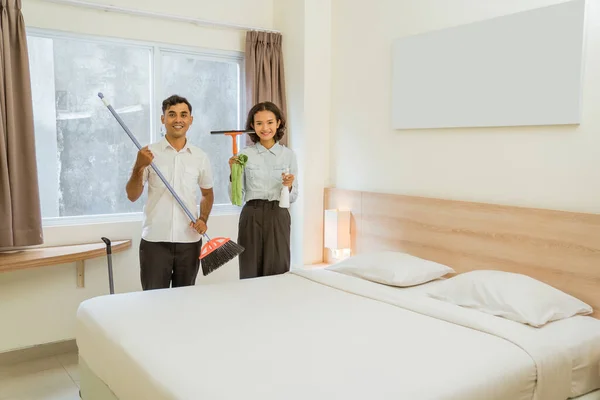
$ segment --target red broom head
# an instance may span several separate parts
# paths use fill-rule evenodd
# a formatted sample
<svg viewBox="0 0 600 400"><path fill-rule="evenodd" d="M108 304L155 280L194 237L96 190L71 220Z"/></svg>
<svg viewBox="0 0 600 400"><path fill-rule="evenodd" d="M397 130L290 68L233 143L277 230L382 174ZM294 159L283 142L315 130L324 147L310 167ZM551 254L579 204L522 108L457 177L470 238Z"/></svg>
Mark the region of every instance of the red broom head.
<svg viewBox="0 0 600 400"><path fill-rule="evenodd" d="M221 247L225 244L231 240L229 238L221 237L215 237L217 238L213 238L209 241L202 247L201 252L200 259L202 259L217 249Z"/></svg>

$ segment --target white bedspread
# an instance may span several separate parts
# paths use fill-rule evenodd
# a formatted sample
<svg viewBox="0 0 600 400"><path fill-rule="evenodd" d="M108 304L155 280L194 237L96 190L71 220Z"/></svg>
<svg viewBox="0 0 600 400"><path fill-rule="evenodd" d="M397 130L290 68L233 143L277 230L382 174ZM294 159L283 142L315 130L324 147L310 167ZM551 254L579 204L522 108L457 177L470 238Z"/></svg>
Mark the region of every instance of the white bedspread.
<svg viewBox="0 0 600 400"><path fill-rule="evenodd" d="M211 399L357 399L564 400L571 395L572 354L550 330L538 330L505 320L328 271L297 271L280 276L213 285L106 296L85 301L78 310L77 338L80 354L87 364L112 390L120 400Z"/></svg>

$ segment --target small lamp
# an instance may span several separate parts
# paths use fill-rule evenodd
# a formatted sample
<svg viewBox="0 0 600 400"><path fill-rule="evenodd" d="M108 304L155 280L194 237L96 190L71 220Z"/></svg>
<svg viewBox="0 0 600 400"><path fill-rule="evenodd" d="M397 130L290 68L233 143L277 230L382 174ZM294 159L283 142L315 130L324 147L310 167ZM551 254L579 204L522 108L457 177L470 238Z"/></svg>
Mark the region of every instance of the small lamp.
<svg viewBox="0 0 600 400"><path fill-rule="evenodd" d="M351 241L350 222L351 212L342 210L330 209L325 211L324 226L324 247L332 250L332 254L335 259L345 258L351 255Z"/></svg>

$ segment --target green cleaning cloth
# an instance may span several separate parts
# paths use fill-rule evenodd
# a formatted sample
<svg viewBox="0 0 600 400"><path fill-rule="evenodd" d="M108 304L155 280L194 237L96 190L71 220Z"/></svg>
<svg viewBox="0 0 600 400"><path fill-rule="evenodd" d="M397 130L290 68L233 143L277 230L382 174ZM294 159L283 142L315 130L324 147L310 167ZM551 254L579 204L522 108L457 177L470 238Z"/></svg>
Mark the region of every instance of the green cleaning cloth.
<svg viewBox="0 0 600 400"><path fill-rule="evenodd" d="M238 156L238 163L234 163L232 166L232 204L239 206L243 205L242 204L242 175L243 169L248 159L246 155L242 154Z"/></svg>

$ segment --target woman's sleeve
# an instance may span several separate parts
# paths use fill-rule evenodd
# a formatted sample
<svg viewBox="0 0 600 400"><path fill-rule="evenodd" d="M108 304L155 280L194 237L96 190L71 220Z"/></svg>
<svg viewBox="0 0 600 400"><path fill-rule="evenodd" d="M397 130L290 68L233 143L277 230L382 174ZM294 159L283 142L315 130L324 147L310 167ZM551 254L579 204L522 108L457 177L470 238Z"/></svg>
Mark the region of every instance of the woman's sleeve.
<svg viewBox="0 0 600 400"><path fill-rule="evenodd" d="M292 203L296 201L298 196L299 178L298 173L298 168L297 159L295 154L292 150L291 152L292 158L291 164L290 173L294 175L294 180L292 185L292 189L290 193L290 203Z"/></svg>

